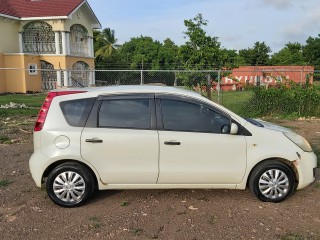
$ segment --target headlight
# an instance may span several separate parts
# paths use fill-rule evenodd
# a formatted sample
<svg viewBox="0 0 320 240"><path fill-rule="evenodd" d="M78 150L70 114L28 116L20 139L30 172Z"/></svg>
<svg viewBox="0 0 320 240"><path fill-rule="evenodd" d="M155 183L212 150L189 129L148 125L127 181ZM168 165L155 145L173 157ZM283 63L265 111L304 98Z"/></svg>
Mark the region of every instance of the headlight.
<svg viewBox="0 0 320 240"><path fill-rule="evenodd" d="M310 145L305 138L295 133L291 132L284 132L283 134L294 143L304 151L307 152L312 152L312 149Z"/></svg>

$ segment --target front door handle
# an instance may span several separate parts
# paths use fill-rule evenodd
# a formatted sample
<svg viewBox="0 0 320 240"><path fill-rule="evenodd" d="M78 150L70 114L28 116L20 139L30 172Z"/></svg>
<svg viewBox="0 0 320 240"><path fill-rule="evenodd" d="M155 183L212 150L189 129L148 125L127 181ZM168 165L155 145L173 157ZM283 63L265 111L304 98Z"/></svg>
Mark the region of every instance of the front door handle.
<svg viewBox="0 0 320 240"><path fill-rule="evenodd" d="M90 139L86 139L85 141L89 143L101 143L104 141L102 140L97 138L94 138Z"/></svg>
<svg viewBox="0 0 320 240"><path fill-rule="evenodd" d="M181 145L181 143L176 141L165 141L164 144L167 145Z"/></svg>

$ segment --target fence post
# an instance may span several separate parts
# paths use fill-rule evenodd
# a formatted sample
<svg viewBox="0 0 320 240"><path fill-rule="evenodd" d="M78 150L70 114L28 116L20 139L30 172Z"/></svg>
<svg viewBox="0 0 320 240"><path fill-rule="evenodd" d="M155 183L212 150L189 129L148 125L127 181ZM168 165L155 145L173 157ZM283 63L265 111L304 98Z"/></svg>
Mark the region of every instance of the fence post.
<svg viewBox="0 0 320 240"><path fill-rule="evenodd" d="M176 72L174 72L175 79L174 80L174 86L177 86L177 79Z"/></svg>
<svg viewBox="0 0 320 240"><path fill-rule="evenodd" d="M212 99L211 92L211 85L210 87L211 83L211 79L210 74L207 74L207 82L206 86L207 98L211 100Z"/></svg>
<svg viewBox="0 0 320 240"><path fill-rule="evenodd" d="M141 78L140 85L143 85L144 83L143 74L143 70L141 68Z"/></svg>

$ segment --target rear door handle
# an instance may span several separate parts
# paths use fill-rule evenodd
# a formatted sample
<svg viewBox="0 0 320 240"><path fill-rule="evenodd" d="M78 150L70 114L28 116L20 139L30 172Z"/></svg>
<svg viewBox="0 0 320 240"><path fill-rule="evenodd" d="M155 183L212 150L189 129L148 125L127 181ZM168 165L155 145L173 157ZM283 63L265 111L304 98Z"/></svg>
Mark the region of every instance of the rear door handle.
<svg viewBox="0 0 320 240"><path fill-rule="evenodd" d="M164 144L167 145L181 145L181 142L173 141L165 141Z"/></svg>
<svg viewBox="0 0 320 240"><path fill-rule="evenodd" d="M94 138L90 139L86 139L85 141L89 143L101 143L104 141L102 140L97 138Z"/></svg>

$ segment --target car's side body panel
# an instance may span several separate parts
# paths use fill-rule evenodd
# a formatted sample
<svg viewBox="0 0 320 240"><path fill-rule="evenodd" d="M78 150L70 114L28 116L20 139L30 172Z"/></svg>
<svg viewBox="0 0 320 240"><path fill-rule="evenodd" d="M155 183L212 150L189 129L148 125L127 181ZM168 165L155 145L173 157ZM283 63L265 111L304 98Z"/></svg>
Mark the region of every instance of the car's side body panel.
<svg viewBox="0 0 320 240"><path fill-rule="evenodd" d="M159 177L158 184L235 184L241 182L246 170L246 141L244 136L238 135L207 133L197 133L168 131L159 131L160 145ZM180 145L165 145L166 141L171 141L180 142Z"/></svg>
<svg viewBox="0 0 320 240"><path fill-rule="evenodd" d="M156 183L158 176L158 158L159 152L158 135L157 131L153 130L116 129L102 128L85 128L82 133L81 140L81 154L82 158L94 165L99 172L102 182L106 184L149 184ZM94 143L86 142L87 139L92 139L95 138L103 141L100 143Z"/></svg>

